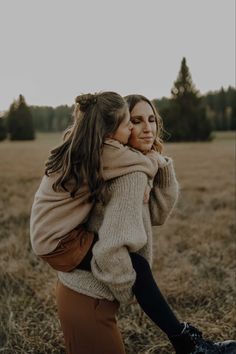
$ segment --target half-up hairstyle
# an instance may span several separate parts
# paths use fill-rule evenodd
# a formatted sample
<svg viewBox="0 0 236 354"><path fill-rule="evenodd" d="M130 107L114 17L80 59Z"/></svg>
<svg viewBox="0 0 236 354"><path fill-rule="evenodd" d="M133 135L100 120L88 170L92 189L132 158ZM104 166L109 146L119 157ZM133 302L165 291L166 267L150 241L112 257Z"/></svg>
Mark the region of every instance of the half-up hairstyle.
<svg viewBox="0 0 236 354"><path fill-rule="evenodd" d="M157 151L161 153L163 149L162 138L163 128L163 124L162 119L156 109L154 105L149 99L142 95L132 94L133 95L128 95L124 97L128 105L130 113L131 113L133 109L136 104L142 101L146 102L151 106L156 122L157 128L157 132L156 137L153 144L153 148Z"/></svg>
<svg viewBox="0 0 236 354"><path fill-rule="evenodd" d="M103 169L101 157L104 139L116 130L125 117L127 109L127 103L120 95L114 92L102 92L95 94L84 94L77 97L73 114L74 122L72 126L64 133L64 142L58 147L52 150L46 163L45 174L48 176L54 173L58 173L58 177L52 187L56 191L64 190L69 192L73 198L83 183L87 182L91 193L90 200L101 201L105 201L105 182L102 174Z"/></svg>

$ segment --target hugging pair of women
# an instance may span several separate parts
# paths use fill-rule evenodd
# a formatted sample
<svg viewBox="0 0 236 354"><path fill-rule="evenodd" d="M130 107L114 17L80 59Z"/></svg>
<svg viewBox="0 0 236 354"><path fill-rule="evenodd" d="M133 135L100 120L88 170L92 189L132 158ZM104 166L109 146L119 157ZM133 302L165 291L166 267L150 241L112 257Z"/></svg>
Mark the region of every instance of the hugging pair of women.
<svg viewBox="0 0 236 354"><path fill-rule="evenodd" d="M31 217L31 241L34 252L58 271L58 280L56 296L59 317L65 340L66 351L70 354L125 354L125 348L116 320L116 316L120 303L129 303L134 297L148 316L167 336L177 354L220 353L236 353L236 341L214 342L204 340L199 330L186 322L180 322L162 294L152 275L152 225L162 225L172 212L178 197L178 187L172 159L162 155L163 143L161 139L162 127L161 119L151 101L142 95L129 95L124 98L114 92L102 92L95 94L81 95L77 97L74 112L74 123L65 133L63 143L50 152L43 177L33 203Z"/></svg>

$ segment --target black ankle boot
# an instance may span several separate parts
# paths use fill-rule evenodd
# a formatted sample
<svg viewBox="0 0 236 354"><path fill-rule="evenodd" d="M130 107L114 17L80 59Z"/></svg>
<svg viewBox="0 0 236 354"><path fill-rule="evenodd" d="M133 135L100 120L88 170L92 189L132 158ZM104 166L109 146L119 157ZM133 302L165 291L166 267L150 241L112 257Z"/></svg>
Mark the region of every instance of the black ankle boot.
<svg viewBox="0 0 236 354"><path fill-rule="evenodd" d="M179 335L171 336L169 338L176 351L176 354L236 354L236 341L213 342L202 339L202 334L199 330L185 322L183 331Z"/></svg>

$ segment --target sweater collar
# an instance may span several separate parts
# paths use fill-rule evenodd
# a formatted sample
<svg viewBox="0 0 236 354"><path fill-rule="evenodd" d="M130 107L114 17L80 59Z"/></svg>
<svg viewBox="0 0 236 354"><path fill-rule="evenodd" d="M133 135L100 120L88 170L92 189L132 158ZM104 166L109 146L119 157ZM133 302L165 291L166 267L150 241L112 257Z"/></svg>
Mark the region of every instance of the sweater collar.
<svg viewBox="0 0 236 354"><path fill-rule="evenodd" d="M123 147L124 145L122 144L118 141L114 139L110 138L106 138L104 142L105 145L108 145L119 148Z"/></svg>

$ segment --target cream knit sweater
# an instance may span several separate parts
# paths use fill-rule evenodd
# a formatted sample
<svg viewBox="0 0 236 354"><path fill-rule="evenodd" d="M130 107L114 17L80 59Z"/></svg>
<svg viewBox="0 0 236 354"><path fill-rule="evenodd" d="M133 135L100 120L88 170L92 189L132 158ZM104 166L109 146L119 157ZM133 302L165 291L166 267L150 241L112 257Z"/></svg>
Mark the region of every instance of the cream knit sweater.
<svg viewBox="0 0 236 354"><path fill-rule="evenodd" d="M58 176L56 175L51 175L47 178L46 174L43 178L37 191L33 202L30 221L30 235L32 247L34 251L37 255L44 255L50 253L55 249L62 238L80 224L85 223L89 214L94 204L88 201L90 191L86 183L81 187L74 198L71 198L70 193L65 191L54 192L52 186ZM102 158L104 179L108 180L136 171L141 171L147 174L151 181L154 177L158 168L158 153L153 151L146 155L144 155L140 152L123 145L117 141L112 139L107 139L104 144Z"/></svg>
<svg viewBox="0 0 236 354"><path fill-rule="evenodd" d="M150 195L149 203L144 203L143 198L148 181L147 174L140 172L133 172L114 179L108 182L111 193L111 198L106 206L98 204L95 206L88 222L88 226L91 231L95 231L99 233L99 239L93 249L93 258L91 264L92 272L77 269L69 273L62 272L58 272L59 280L66 286L80 293L97 298L104 298L110 300L116 299L120 302L126 302L133 298L132 289L136 275L131 262L129 252L136 252L144 256L151 265L152 263L152 225L158 225L163 224L171 212L177 200L178 194L178 183L176 179L172 160L166 157L166 165L158 169Z"/></svg>

